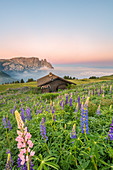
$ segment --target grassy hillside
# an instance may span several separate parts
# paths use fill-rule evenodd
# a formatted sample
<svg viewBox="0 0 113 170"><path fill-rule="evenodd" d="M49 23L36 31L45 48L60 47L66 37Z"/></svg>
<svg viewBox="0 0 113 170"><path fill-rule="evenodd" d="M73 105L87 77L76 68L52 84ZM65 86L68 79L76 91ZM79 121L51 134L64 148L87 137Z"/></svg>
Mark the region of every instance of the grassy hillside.
<svg viewBox="0 0 113 170"><path fill-rule="evenodd" d="M113 80L113 75L109 76L105 76L101 77L98 79L87 79L87 78L75 80L68 80L70 81L77 84L78 85L92 83L96 82L100 82L104 80L104 81L108 81ZM0 85L0 92L7 90L10 88L14 88L27 87L37 87L37 83L35 80L34 82L24 83L10 84Z"/></svg>
<svg viewBox="0 0 113 170"><path fill-rule="evenodd" d="M2 92L9 89L9 88L13 88L13 89L17 88L26 87L37 87L37 82L35 81L36 82L22 83L12 84L8 84L0 85L0 92Z"/></svg>
<svg viewBox="0 0 113 170"><path fill-rule="evenodd" d="M16 109L20 112L21 118L26 126L28 127L29 132L32 136L30 137L33 144L30 149L31 150L35 151L35 155L31 159L34 165L33 169L64 170L70 170L81 169L87 170L108 169L112 169L113 165L113 133L110 129L110 127L113 128L113 122L112 124L113 114L113 80L109 81L103 81L102 79L99 83L96 79L91 84L92 79L86 84L82 84L88 81L77 80L77 82L82 83L77 85L75 89L66 90L56 93L35 94L29 93L25 93L26 88L22 87L27 86L36 87L36 82L27 83L21 84L10 85L6 85L7 88L12 87L17 89L13 90L9 90L4 92L0 95L0 120L1 124L0 129L0 170L5 169L5 165L7 161L7 156L6 152L9 148L14 163L13 165L13 169L17 169L17 161L20 150L17 147L17 141L15 140L18 136L17 131L18 127L14 113ZM19 90L15 87L18 87L21 86L23 90Z"/></svg>

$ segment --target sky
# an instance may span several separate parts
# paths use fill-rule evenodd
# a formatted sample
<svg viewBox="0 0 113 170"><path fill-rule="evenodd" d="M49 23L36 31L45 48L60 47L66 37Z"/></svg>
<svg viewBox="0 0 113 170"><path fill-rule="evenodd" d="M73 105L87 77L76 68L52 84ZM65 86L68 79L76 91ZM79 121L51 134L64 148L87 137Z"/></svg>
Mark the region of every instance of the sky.
<svg viewBox="0 0 113 170"><path fill-rule="evenodd" d="M20 57L29 57L33 56L42 59L46 58L50 62L54 64L83 63L106 63L110 64L113 63L113 0L9 0L0 0L0 59L5 58Z"/></svg>

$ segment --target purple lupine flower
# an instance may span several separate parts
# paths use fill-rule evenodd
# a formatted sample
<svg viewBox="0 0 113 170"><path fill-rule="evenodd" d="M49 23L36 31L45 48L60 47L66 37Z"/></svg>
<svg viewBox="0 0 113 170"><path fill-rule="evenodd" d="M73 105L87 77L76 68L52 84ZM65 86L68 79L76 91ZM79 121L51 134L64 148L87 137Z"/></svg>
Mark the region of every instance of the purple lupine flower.
<svg viewBox="0 0 113 170"><path fill-rule="evenodd" d="M55 114L53 116L53 121L55 122L56 121Z"/></svg>
<svg viewBox="0 0 113 170"><path fill-rule="evenodd" d="M21 167L21 161L20 157L18 157L17 162L17 168Z"/></svg>
<svg viewBox="0 0 113 170"><path fill-rule="evenodd" d="M2 121L3 119L3 124L4 128L7 128L7 124L5 116L4 115Z"/></svg>
<svg viewBox="0 0 113 170"><path fill-rule="evenodd" d="M55 105L53 105L53 110L55 110Z"/></svg>
<svg viewBox="0 0 113 170"><path fill-rule="evenodd" d="M41 134L44 140L44 142L48 140L48 136L47 138L46 133L45 121L45 117L43 117L41 123Z"/></svg>
<svg viewBox="0 0 113 170"><path fill-rule="evenodd" d="M88 121L88 111L87 106L82 106L81 111L81 132L84 133L89 134Z"/></svg>
<svg viewBox="0 0 113 170"><path fill-rule="evenodd" d="M74 123L71 133L71 139L78 137L76 135L75 127L75 125Z"/></svg>
<svg viewBox="0 0 113 170"><path fill-rule="evenodd" d="M65 105L69 104L68 103L68 95L66 95Z"/></svg>
<svg viewBox="0 0 113 170"><path fill-rule="evenodd" d="M60 103L60 106L62 106L63 100L63 98Z"/></svg>
<svg viewBox="0 0 113 170"><path fill-rule="evenodd" d="M16 112L16 106L15 104L14 109Z"/></svg>
<svg viewBox="0 0 113 170"><path fill-rule="evenodd" d="M78 102L79 108L81 111L81 105L80 100L80 96L78 94Z"/></svg>
<svg viewBox="0 0 113 170"><path fill-rule="evenodd" d="M52 108L52 116L54 112L54 111Z"/></svg>
<svg viewBox="0 0 113 170"><path fill-rule="evenodd" d="M8 153L6 154L10 153L11 161L13 167L13 161L10 150L8 148L6 153Z"/></svg>
<svg viewBox="0 0 113 170"><path fill-rule="evenodd" d="M99 104L97 111L97 115L101 115L100 105Z"/></svg>
<svg viewBox="0 0 113 170"><path fill-rule="evenodd" d="M113 120L112 118L112 122L110 126L111 126L109 131L108 134L108 138L111 140L113 140Z"/></svg>
<svg viewBox="0 0 113 170"><path fill-rule="evenodd" d="M64 101L62 104L62 108L64 111Z"/></svg>
<svg viewBox="0 0 113 170"><path fill-rule="evenodd" d="M10 111L14 116L14 110L13 107Z"/></svg>
<svg viewBox="0 0 113 170"><path fill-rule="evenodd" d="M95 89L93 87L93 97L94 95Z"/></svg>
<svg viewBox="0 0 113 170"><path fill-rule="evenodd" d="M20 107L21 113L21 118L25 124L25 116L23 106L21 103L21 109Z"/></svg>
<svg viewBox="0 0 113 170"><path fill-rule="evenodd" d="M72 106L72 97L70 98L70 102L69 106Z"/></svg>
<svg viewBox="0 0 113 170"><path fill-rule="evenodd" d="M99 94L101 94L101 88L100 86Z"/></svg>
<svg viewBox="0 0 113 170"><path fill-rule="evenodd" d="M31 118L31 113L30 108L27 108L26 106L26 110L25 110L27 114L27 120L29 121Z"/></svg>
<svg viewBox="0 0 113 170"><path fill-rule="evenodd" d="M21 167L21 170L27 170L27 162L25 161L24 165L21 165L21 161L22 161L18 156L17 163L18 164L17 168ZM32 161L29 162L30 170L33 170L33 166L34 166Z"/></svg>
<svg viewBox="0 0 113 170"><path fill-rule="evenodd" d="M5 170L12 170L12 163L13 165L12 160L11 153L8 149L6 153L8 154L7 158L7 162L5 168Z"/></svg>
<svg viewBox="0 0 113 170"><path fill-rule="evenodd" d="M36 115L39 114L39 110L37 108Z"/></svg>
<svg viewBox="0 0 113 170"><path fill-rule="evenodd" d="M11 128L11 124L8 118L8 115L6 118L7 119L8 129L11 130L12 126Z"/></svg>

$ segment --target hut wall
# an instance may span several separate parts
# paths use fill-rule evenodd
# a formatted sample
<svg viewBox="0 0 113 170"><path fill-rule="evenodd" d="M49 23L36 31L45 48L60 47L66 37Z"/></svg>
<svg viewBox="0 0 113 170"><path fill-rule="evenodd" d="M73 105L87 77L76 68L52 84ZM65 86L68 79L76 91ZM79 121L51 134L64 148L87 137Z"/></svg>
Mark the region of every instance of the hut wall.
<svg viewBox="0 0 113 170"><path fill-rule="evenodd" d="M54 91L55 91L61 88L61 89L65 89L67 85L67 82L66 82L62 80L59 79L52 81L48 84L51 86L51 90Z"/></svg>

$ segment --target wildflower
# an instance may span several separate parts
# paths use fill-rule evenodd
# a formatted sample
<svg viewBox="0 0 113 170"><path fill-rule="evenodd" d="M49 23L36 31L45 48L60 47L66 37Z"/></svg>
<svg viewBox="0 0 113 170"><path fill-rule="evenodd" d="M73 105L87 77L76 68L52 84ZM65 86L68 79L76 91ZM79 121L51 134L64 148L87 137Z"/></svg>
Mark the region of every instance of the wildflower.
<svg viewBox="0 0 113 170"><path fill-rule="evenodd" d="M31 118L31 113L30 108L28 108L26 107L27 118L28 122Z"/></svg>
<svg viewBox="0 0 113 170"><path fill-rule="evenodd" d="M93 87L93 97L94 95L95 89Z"/></svg>
<svg viewBox="0 0 113 170"><path fill-rule="evenodd" d="M88 111L87 106L82 106L81 113L81 132L84 133L89 134L88 121Z"/></svg>
<svg viewBox="0 0 113 170"><path fill-rule="evenodd" d="M3 124L4 128L7 128L7 124L5 116L4 115L2 121L3 119Z"/></svg>
<svg viewBox="0 0 113 170"><path fill-rule="evenodd" d="M46 134L45 121L45 117L43 117L41 123L41 134L44 140L44 142L49 139L47 138Z"/></svg>
<svg viewBox="0 0 113 170"><path fill-rule="evenodd" d="M54 111L52 108L52 116L54 112Z"/></svg>
<svg viewBox="0 0 113 170"><path fill-rule="evenodd" d="M18 127L18 129L23 129L24 124L18 111L16 109L15 114L15 116L17 121Z"/></svg>
<svg viewBox="0 0 113 170"><path fill-rule="evenodd" d="M20 108L21 112L21 118L25 124L25 118L23 106L21 103L21 110Z"/></svg>
<svg viewBox="0 0 113 170"><path fill-rule="evenodd" d="M56 121L55 117L55 113L53 116L53 121L55 122Z"/></svg>
<svg viewBox="0 0 113 170"><path fill-rule="evenodd" d="M6 165L5 170L12 170L13 162L11 155L11 153L9 149L8 149L6 153L7 153L8 157L7 155L7 161Z"/></svg>
<svg viewBox="0 0 113 170"><path fill-rule="evenodd" d="M100 106L99 104L97 111L97 115L101 115Z"/></svg>
<svg viewBox="0 0 113 170"><path fill-rule="evenodd" d="M70 98L70 102L69 106L72 106L72 97Z"/></svg>
<svg viewBox="0 0 113 170"><path fill-rule="evenodd" d="M68 95L66 95L65 105L69 104L68 103Z"/></svg>
<svg viewBox="0 0 113 170"><path fill-rule="evenodd" d="M14 110L13 107L10 111L14 116Z"/></svg>
<svg viewBox="0 0 113 170"><path fill-rule="evenodd" d="M101 94L101 88L100 86L99 94Z"/></svg>
<svg viewBox="0 0 113 170"><path fill-rule="evenodd" d="M7 119L8 129L11 130L11 124L8 118L8 116L5 118Z"/></svg>
<svg viewBox="0 0 113 170"><path fill-rule="evenodd" d="M108 134L108 138L111 140L113 140L113 120L112 118L112 122L110 126L111 126L109 131Z"/></svg>
<svg viewBox="0 0 113 170"><path fill-rule="evenodd" d="M27 125L24 129L24 124L22 120L21 121L21 117L19 113L17 112L19 111L15 111L16 120L17 120L18 127L20 130L21 131L17 130L17 134L19 135L16 139L17 143L18 142L17 146L20 152L18 156L20 159L18 159L18 168L19 166L19 162L22 164L20 165L25 165L25 164L28 160L28 162L30 166L29 160L31 160L31 156L33 156L35 152L31 151L31 153L29 148L32 148L33 146L33 144L31 140L30 141L31 135L27 130ZM30 153L30 155L28 154ZM21 160L21 162L19 161Z"/></svg>
<svg viewBox="0 0 113 170"><path fill-rule="evenodd" d="M79 109L81 109L81 107L80 96L78 94L78 101Z"/></svg>
<svg viewBox="0 0 113 170"><path fill-rule="evenodd" d="M76 136L77 138L75 129L75 125L74 123L71 134L71 139L76 138Z"/></svg>
<svg viewBox="0 0 113 170"><path fill-rule="evenodd" d="M110 85L110 91L109 91L111 94L112 86L113 85Z"/></svg>

